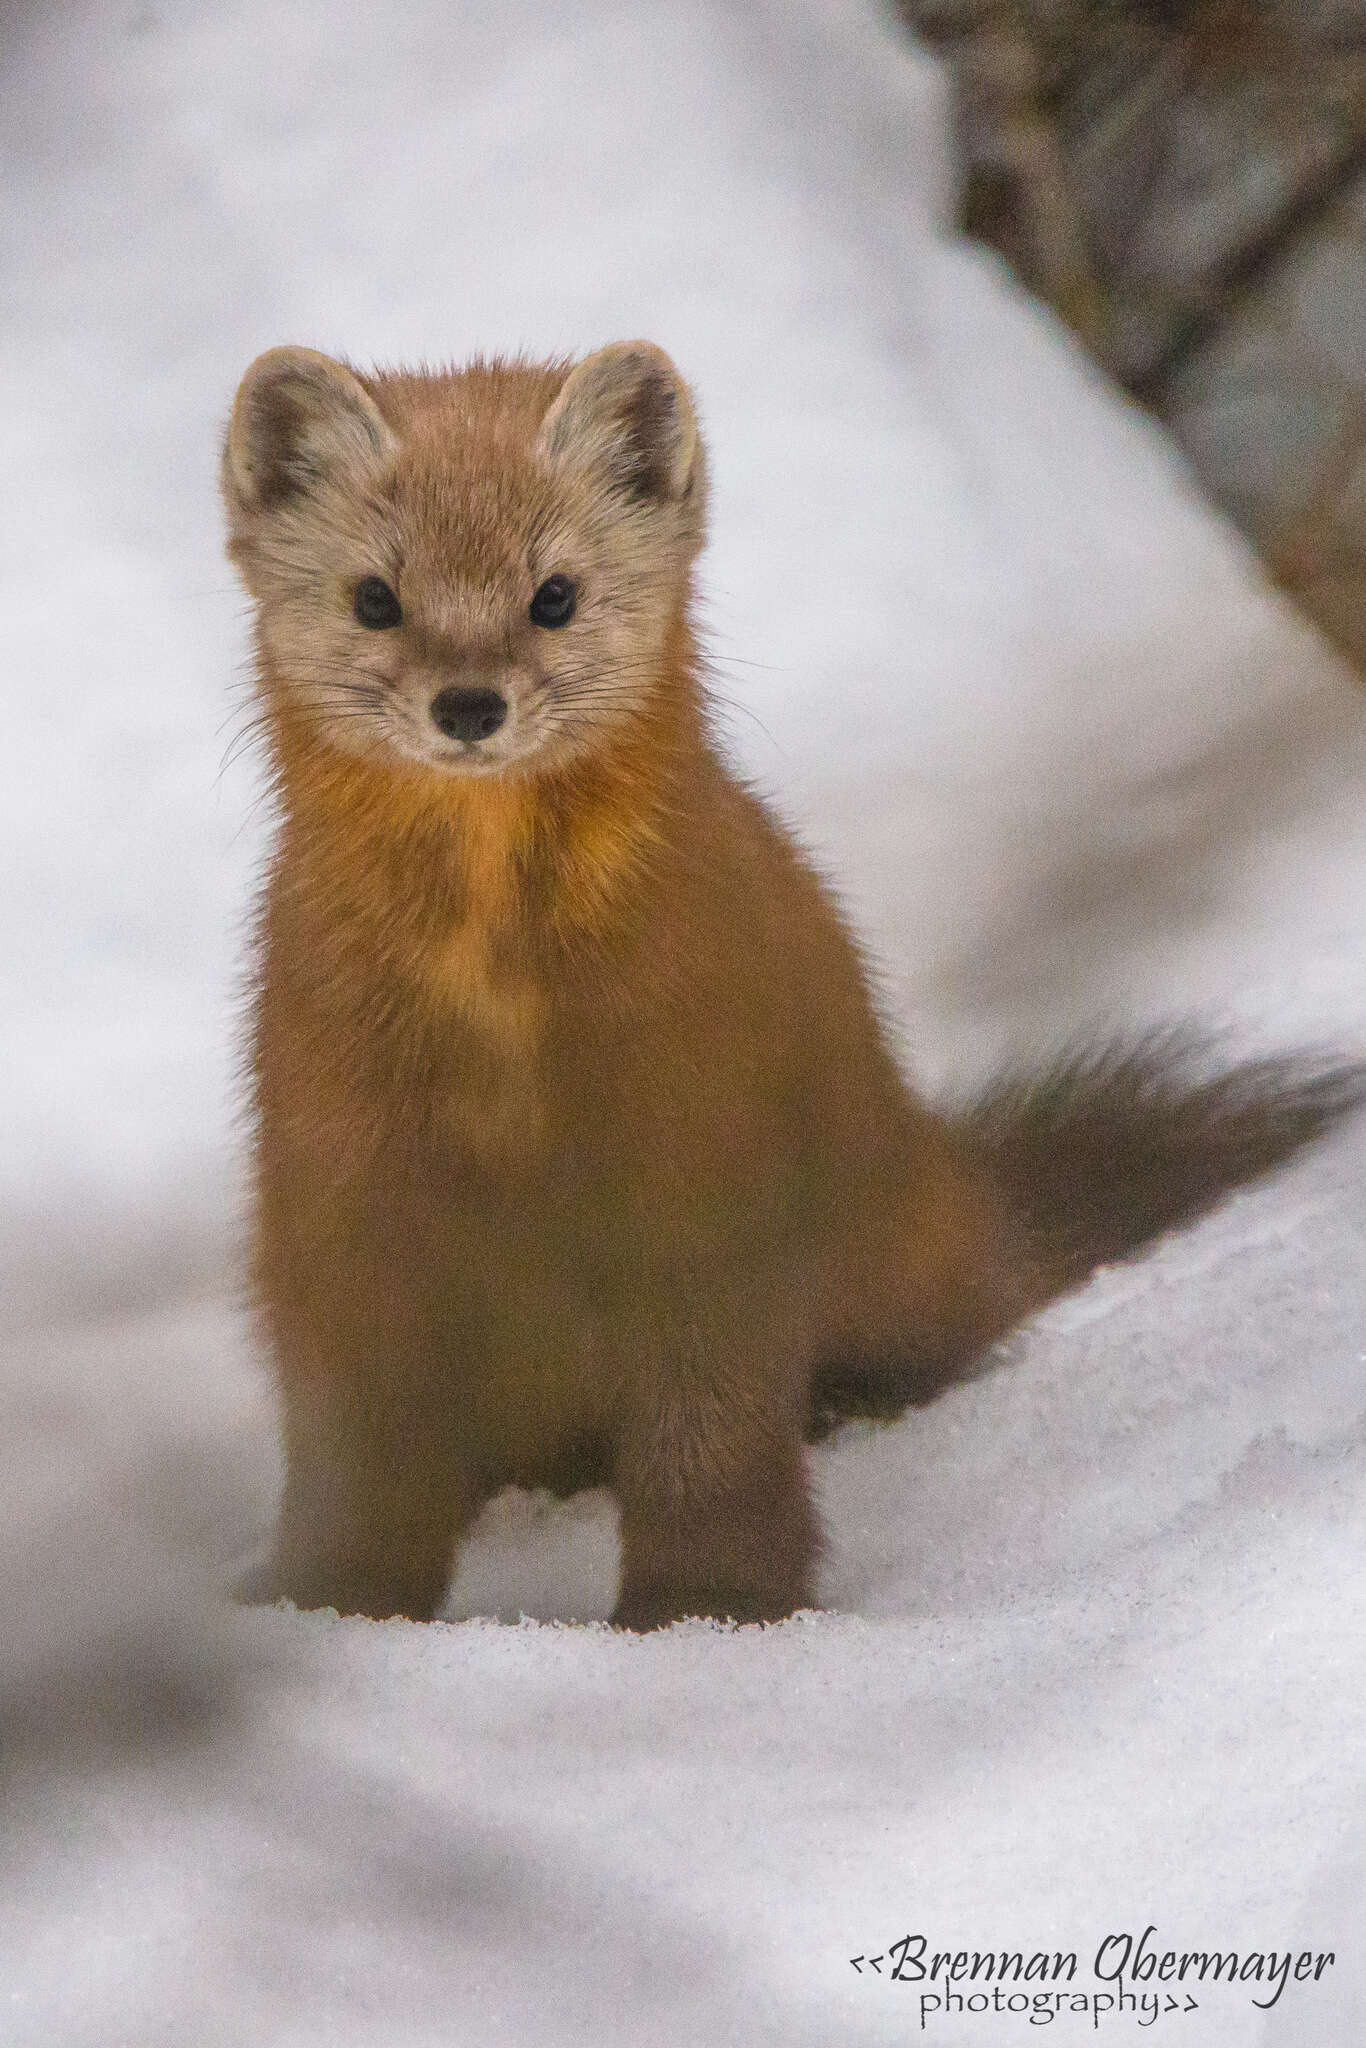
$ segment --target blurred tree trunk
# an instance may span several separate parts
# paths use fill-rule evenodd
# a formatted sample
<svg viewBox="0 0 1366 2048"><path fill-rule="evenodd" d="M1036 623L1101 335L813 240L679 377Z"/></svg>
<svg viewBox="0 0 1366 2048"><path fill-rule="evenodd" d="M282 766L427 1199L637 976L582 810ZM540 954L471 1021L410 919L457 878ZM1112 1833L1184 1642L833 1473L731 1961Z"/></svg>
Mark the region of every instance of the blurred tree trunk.
<svg viewBox="0 0 1366 2048"><path fill-rule="evenodd" d="M897 0L902 19L951 64L965 174L963 226L1001 250L1031 288L1053 305L1115 376L1167 423L1210 490L1258 548L1272 572L1366 675L1366 0Z"/></svg>

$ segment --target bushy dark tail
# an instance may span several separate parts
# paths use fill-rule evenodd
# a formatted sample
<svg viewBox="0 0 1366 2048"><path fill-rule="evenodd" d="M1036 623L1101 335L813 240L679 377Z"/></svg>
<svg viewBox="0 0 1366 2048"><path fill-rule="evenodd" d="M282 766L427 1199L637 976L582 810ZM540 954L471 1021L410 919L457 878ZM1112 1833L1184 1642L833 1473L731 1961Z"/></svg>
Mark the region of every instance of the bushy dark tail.
<svg viewBox="0 0 1366 2048"><path fill-rule="evenodd" d="M1035 1074L1006 1074L967 1110L962 1121L1030 1230L1048 1294L1065 1292L1102 1265L1134 1254L1168 1229L1193 1221L1226 1195L1284 1163L1366 1101L1366 1065L1291 1056L1263 1059L1213 1074L1212 1047L1187 1033L1169 1030L1133 1042L1070 1052Z"/></svg>
<svg viewBox="0 0 1366 2048"><path fill-rule="evenodd" d="M1229 1193L1284 1163L1366 1101L1366 1065L1293 1056L1260 1060L1219 1072L1213 1047L1187 1031L1167 1030L1135 1041L1069 1052L1034 1072L1007 1073L954 1120L971 1152L985 1165L1024 1231L1029 1271L1008 1285L993 1328L940 1341L899 1354L857 1353L822 1361L812 1377L809 1434L814 1440L853 1418L889 1419L983 1370L987 1345L1014 1321L1085 1281L1097 1267L1133 1255L1171 1228L1193 1221Z"/></svg>

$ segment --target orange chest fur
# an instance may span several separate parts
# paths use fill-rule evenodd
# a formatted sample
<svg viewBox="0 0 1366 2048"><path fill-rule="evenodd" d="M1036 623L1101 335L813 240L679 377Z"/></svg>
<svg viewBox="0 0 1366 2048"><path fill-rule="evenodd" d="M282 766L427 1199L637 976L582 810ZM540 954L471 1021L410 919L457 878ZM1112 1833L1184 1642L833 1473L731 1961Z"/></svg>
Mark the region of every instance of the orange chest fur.
<svg viewBox="0 0 1366 2048"><path fill-rule="evenodd" d="M317 999L375 1041L363 1066L384 1093L430 1094L424 1110L438 1130L489 1162L533 1154L545 1137L550 1109L547 1046L568 979L591 955L594 981L612 974L614 923L629 912L653 842L647 815L629 782L597 776L564 789L494 777L441 786L439 807L428 790L350 786L324 808L295 808L313 829L286 835L276 882L303 914L287 938L296 973L318 971ZM328 960L336 962L336 993L328 992Z"/></svg>

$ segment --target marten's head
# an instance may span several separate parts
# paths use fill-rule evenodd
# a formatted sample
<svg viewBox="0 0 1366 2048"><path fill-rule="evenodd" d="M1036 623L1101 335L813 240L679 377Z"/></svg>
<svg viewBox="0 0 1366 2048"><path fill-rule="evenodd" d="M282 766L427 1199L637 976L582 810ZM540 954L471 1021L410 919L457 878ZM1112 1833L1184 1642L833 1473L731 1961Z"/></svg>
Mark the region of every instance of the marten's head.
<svg viewBox="0 0 1366 2048"><path fill-rule="evenodd" d="M236 396L222 461L231 554L258 606L267 696L338 749L379 759L398 757L465 774L556 766L597 747L651 701L686 599L704 524L705 465L690 394L666 354L644 341L606 347L575 366L488 362L455 373L362 375L314 350L274 348L251 364Z"/></svg>

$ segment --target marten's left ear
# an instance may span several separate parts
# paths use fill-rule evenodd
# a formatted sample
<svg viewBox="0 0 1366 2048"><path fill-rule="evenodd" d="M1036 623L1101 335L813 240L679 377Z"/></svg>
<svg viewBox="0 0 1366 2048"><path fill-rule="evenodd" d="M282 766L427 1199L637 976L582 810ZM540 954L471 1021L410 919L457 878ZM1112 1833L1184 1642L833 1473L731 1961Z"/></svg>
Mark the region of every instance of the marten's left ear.
<svg viewBox="0 0 1366 2048"><path fill-rule="evenodd" d="M636 504L699 505L703 486L703 456L695 413L688 389L667 354L647 341L614 343L583 360L569 375L545 417L540 434L541 447L552 462L600 474L617 494Z"/></svg>

